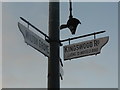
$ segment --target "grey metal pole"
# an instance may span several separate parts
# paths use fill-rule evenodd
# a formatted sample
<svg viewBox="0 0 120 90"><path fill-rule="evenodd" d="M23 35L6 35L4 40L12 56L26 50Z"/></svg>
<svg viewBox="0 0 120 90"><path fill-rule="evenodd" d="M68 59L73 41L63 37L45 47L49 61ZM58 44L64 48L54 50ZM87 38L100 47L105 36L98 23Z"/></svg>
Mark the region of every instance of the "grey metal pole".
<svg viewBox="0 0 120 90"><path fill-rule="evenodd" d="M50 42L49 40L50 44L50 56L48 62L48 90L52 90L50 89L54 88L58 90L60 90L60 81L59 66L59 45L60 47L59 38L59 0L56 1L58 2L52 2L55 0L51 0L51 2L49 2L49 34Z"/></svg>

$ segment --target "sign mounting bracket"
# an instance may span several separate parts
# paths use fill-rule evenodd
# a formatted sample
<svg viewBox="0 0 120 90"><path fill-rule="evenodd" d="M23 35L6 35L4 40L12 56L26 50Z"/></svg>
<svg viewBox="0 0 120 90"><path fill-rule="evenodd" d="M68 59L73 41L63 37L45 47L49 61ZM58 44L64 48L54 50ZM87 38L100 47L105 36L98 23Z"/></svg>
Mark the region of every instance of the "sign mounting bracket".
<svg viewBox="0 0 120 90"><path fill-rule="evenodd" d="M29 25L39 32L40 33L46 37L50 40L49 36L48 36L40 30L33 25L25 19L22 17L19 18L28 24L28 28L29 26Z"/></svg>
<svg viewBox="0 0 120 90"><path fill-rule="evenodd" d="M87 34L80 36L75 37L62 40L59 41L62 42L63 42L76 39L85 37L93 35L100 34L105 32L107 31L98 31L100 32L96 32L88 34Z"/></svg>

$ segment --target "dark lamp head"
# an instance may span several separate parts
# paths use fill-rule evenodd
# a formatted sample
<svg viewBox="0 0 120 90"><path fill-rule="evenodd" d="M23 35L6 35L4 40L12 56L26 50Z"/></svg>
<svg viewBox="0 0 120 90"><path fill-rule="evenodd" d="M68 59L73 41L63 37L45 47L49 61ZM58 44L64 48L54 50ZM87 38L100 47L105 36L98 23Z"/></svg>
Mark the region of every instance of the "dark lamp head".
<svg viewBox="0 0 120 90"><path fill-rule="evenodd" d="M72 34L75 34L77 26L79 26L77 25L82 23L77 19L75 18L69 18L69 21L68 19L67 24L64 24L60 26L60 29L67 28L69 28Z"/></svg>
<svg viewBox="0 0 120 90"><path fill-rule="evenodd" d="M77 26L79 26L77 25L82 23L77 19L75 18L70 18L67 23L67 25L70 30L72 34L75 34Z"/></svg>

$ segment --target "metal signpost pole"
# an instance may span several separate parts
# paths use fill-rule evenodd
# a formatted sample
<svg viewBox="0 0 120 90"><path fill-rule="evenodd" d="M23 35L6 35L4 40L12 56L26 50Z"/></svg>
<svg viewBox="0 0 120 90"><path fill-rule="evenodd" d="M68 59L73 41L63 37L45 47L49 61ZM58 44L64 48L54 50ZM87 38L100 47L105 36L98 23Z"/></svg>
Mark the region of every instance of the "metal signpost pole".
<svg viewBox="0 0 120 90"><path fill-rule="evenodd" d="M60 80L59 65L59 57L60 59L59 54L59 49L60 43L59 36L59 0L57 0L58 2L51 2L52 0L49 2L49 35L50 41L49 39L50 47L50 56L48 60L48 90L52 90L50 89L55 88L58 90L59 90L60 86Z"/></svg>

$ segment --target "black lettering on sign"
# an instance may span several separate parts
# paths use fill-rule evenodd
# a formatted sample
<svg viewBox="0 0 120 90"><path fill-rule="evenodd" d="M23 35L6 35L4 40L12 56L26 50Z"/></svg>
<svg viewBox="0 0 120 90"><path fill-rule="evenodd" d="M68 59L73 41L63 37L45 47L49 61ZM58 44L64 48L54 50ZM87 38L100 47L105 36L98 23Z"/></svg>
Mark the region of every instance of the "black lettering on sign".
<svg viewBox="0 0 120 90"><path fill-rule="evenodd" d="M92 52L98 52L98 48L94 48L93 47Z"/></svg>
<svg viewBox="0 0 120 90"><path fill-rule="evenodd" d="M93 47L93 43L91 42L86 42L82 44L80 44L80 49L85 49Z"/></svg>
<svg viewBox="0 0 120 90"><path fill-rule="evenodd" d="M49 51L49 46L45 44L45 43L40 40L39 41L39 48L41 48L43 50L48 52L49 53L49 52L48 49Z"/></svg>
<svg viewBox="0 0 120 90"><path fill-rule="evenodd" d="M74 45L70 47L69 46L69 51L75 51L75 45Z"/></svg>
<svg viewBox="0 0 120 90"><path fill-rule="evenodd" d="M93 47L93 42L90 42L90 47Z"/></svg>
<svg viewBox="0 0 120 90"><path fill-rule="evenodd" d="M76 49L78 52L79 48L79 45L76 45Z"/></svg>
<svg viewBox="0 0 120 90"><path fill-rule="evenodd" d="M45 47L43 46L45 46L43 42L40 40L39 41L39 47L45 51Z"/></svg>
<svg viewBox="0 0 120 90"><path fill-rule="evenodd" d="M82 50L83 48L83 44L79 44L79 49Z"/></svg>
<svg viewBox="0 0 120 90"><path fill-rule="evenodd" d="M70 53L66 56L68 57L72 57L76 56L76 52L72 52L74 53Z"/></svg>
<svg viewBox="0 0 120 90"><path fill-rule="evenodd" d="M87 54L91 52L91 49L89 49L81 51L81 54Z"/></svg>
<svg viewBox="0 0 120 90"><path fill-rule="evenodd" d="M38 45L38 40L35 36L31 35L31 42L36 45Z"/></svg>
<svg viewBox="0 0 120 90"><path fill-rule="evenodd" d="M68 48L66 47L64 47L64 51L65 53L68 52Z"/></svg>
<svg viewBox="0 0 120 90"><path fill-rule="evenodd" d="M73 46L66 47L68 46L64 47L64 52L67 53L65 52L70 52L75 51L79 49L79 47L75 45L71 45Z"/></svg>
<svg viewBox="0 0 120 90"><path fill-rule="evenodd" d="M30 37L29 33L28 33L26 29L26 38L29 39Z"/></svg>
<svg viewBox="0 0 120 90"><path fill-rule="evenodd" d="M98 46L100 42L99 40L94 40L94 47Z"/></svg>
<svg viewBox="0 0 120 90"><path fill-rule="evenodd" d="M27 39L32 43L36 45L38 45L38 40L35 36L31 35L27 30L26 32L26 39Z"/></svg>

